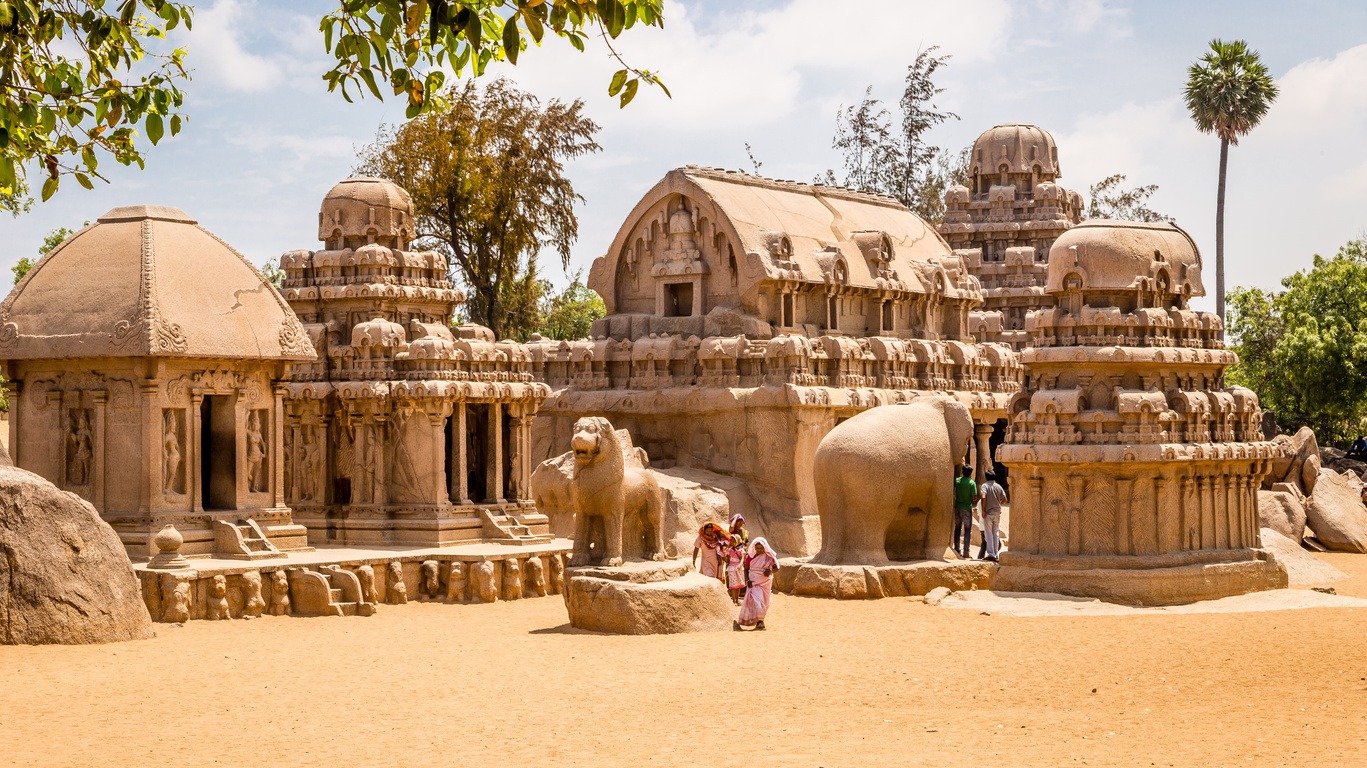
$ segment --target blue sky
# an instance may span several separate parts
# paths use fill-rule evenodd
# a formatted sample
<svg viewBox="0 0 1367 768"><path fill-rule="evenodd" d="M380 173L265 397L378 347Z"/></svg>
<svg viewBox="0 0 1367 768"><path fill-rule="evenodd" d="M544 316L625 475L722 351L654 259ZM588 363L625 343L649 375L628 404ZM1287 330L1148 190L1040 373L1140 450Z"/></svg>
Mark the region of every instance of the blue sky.
<svg viewBox="0 0 1367 768"><path fill-rule="evenodd" d="M1367 2L1104 2L1097 0L956 1L800 0L667 2L665 29L630 34L618 45L633 64L661 71L675 98L645 89L625 111L604 93L613 67L601 48L580 55L562 43L527 52L518 67L494 66L488 76L509 76L543 99L585 99L589 115L601 124L602 152L571 165L570 176L585 199L572 268L584 268L607 247L631 207L668 169L689 163L748 169L744 145L750 143L768 176L805 180L840 162L830 145L835 111L873 87L874 95L895 103L906 66L921 48L936 45L954 57L939 77L941 104L962 117L937 129L932 139L944 147L963 147L996 122L1039 123L1058 139L1064 186L1081 191L1112 172L1126 173L1131 183L1159 184L1152 206L1178 219L1213 262L1217 139L1197 133L1179 100L1186 70L1213 37L1245 39L1261 53L1284 92L1262 125L1231 151L1226 230L1229 285L1275 287L1279 279L1367 229ZM119 168L92 192L66 182L57 197L18 219L0 219L4 267L35 252L44 234L57 226L77 227L119 204L168 204L182 208L259 264L295 248L315 248L317 211L322 195L354 166L356 149L370 141L382 123L403 120L401 101L346 103L321 83L328 62L316 23L335 2L220 0L198 5L194 32L175 41L189 49L194 78L186 87L187 130L148 152L145 172ZM548 254L542 271L562 283L557 259Z"/></svg>

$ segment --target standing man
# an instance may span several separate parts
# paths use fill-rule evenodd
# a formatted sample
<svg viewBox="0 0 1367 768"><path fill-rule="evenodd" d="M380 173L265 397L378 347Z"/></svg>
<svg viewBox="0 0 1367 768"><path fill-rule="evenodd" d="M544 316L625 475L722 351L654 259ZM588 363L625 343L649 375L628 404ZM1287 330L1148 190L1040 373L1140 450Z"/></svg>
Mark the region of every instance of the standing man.
<svg viewBox="0 0 1367 768"><path fill-rule="evenodd" d="M1000 538L999 528L1003 503L1008 503L1008 497L1004 488L995 481L995 473L989 470L985 474L985 482L981 490L983 521L983 540L978 559L996 562L999 556Z"/></svg>
<svg viewBox="0 0 1367 768"><path fill-rule="evenodd" d="M977 486L972 478L973 470L970 466L964 466L960 477L954 480L954 535L953 545L956 553L968 560L970 555L973 508L979 498Z"/></svg>

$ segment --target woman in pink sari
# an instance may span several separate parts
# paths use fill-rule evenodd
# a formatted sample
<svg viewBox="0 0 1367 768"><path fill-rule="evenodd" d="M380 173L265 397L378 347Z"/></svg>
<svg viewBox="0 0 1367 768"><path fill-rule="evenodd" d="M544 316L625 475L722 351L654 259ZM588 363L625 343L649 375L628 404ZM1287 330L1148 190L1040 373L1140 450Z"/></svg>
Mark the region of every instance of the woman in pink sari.
<svg viewBox="0 0 1367 768"><path fill-rule="evenodd" d="M749 544L749 554L745 563L746 571L747 589L734 629L739 630L743 627L753 627L758 630L765 630L764 619L770 604L772 593L772 577L779 567L773 550L764 537L757 537Z"/></svg>
<svg viewBox="0 0 1367 768"><path fill-rule="evenodd" d="M695 567L699 567L699 571L702 575L723 580L720 558L718 552L722 537L726 535L725 530L715 522L707 522L701 528L695 542L692 560ZM700 567L698 561L700 552L702 557Z"/></svg>

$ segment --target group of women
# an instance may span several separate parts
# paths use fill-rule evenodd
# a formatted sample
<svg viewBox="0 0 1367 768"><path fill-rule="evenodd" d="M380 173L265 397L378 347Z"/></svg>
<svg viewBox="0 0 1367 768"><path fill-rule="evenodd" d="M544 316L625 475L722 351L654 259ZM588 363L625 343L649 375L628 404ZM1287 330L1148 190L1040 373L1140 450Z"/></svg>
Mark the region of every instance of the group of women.
<svg viewBox="0 0 1367 768"><path fill-rule="evenodd" d="M751 540L744 526L744 517L738 514L732 516L728 528L709 521L702 526L695 541L692 561L702 575L718 579L725 584L734 603L740 605L739 617L732 625L738 631L744 627L765 630L764 620L771 600L773 576L779 567L774 551L763 536Z"/></svg>

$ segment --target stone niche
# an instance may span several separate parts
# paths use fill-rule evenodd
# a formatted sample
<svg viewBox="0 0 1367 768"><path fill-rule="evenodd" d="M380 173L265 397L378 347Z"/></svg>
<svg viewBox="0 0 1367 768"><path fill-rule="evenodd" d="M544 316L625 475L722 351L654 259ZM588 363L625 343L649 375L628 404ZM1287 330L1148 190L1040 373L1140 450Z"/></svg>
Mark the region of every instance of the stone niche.
<svg viewBox="0 0 1367 768"><path fill-rule="evenodd" d="M1023 390L1013 401L1010 436L997 455L1012 473L1011 544L992 583L996 589L1057 592L1143 605L1175 604L1285 586L1286 572L1260 549L1257 491L1282 449L1263 438L1258 400L1249 389L1223 386L1223 371L1238 359L1223 346L1219 316L1188 309L1189 297L1203 295L1200 254L1185 232L1173 225L1090 220L1059 237L1050 253L1046 288L1058 306L1033 312L1027 321L1032 346L1021 353L1026 375Z"/></svg>
<svg viewBox="0 0 1367 768"><path fill-rule="evenodd" d="M9 444L15 463L88 500L113 527L134 560L153 555L152 538L165 524L174 524L184 537L182 555L256 559L308 547L304 527L295 524L284 500L282 439L284 390L280 385L292 363L315 359L303 327L280 296L246 259L178 209L154 206L114 208L40 260L0 306L0 358L5 359L11 410Z"/></svg>
<svg viewBox="0 0 1367 768"><path fill-rule="evenodd" d="M985 469L993 445L1004 438L1007 401L1019 389L1019 358L1007 346L974 343L969 330L969 312L982 301L982 287L935 229L894 200L848 190L691 166L670 171L631 211L605 255L594 262L588 284L604 298L608 314L594 325L591 340L530 342L534 370L556 391L544 403L534 426L534 457L548 459L569 443L574 423L582 416L604 416L629 431L659 469L703 470L744 481L759 507L756 519L746 521L785 554L814 554L820 547L820 529L811 475L812 455L824 436L841 421L874 406L910 401L919 392L947 392L968 406L974 416L973 460Z"/></svg>
<svg viewBox="0 0 1367 768"><path fill-rule="evenodd" d="M527 544L550 541L548 521L530 500L531 422L550 388L534 379L527 346L495 339L489 329L471 325L451 327L452 315L465 296L449 282L447 259L436 252L408 250L414 231L411 197L396 184L376 178L351 178L338 183L322 200L318 233L324 249L292 251L281 256L284 296L301 318L320 358L294 370L285 388L285 494L314 544L439 546L476 541Z"/></svg>

